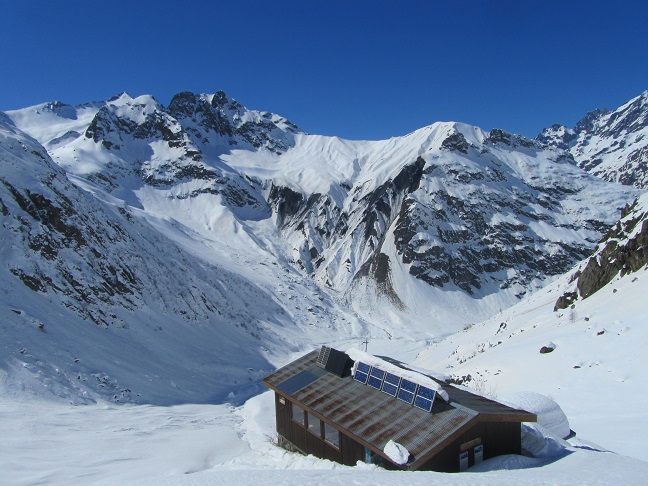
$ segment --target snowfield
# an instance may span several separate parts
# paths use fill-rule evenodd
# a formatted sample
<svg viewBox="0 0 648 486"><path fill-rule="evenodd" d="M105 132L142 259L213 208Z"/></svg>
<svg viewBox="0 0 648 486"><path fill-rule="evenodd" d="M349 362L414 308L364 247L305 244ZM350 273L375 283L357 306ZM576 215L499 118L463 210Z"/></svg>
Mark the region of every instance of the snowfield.
<svg viewBox="0 0 648 486"><path fill-rule="evenodd" d="M115 404L98 400L96 404L76 406L54 397L40 383L16 382L18 375L0 370L0 483L13 485L42 484L153 484L183 485L214 484L299 485L315 482L325 484L420 485L439 484L462 485L542 484L557 485L643 485L648 474L648 455L643 444L648 425L645 409L648 330L646 326L648 311L644 300L648 287L648 275L643 271L616 279L598 293L576 305L574 311L553 311L554 300L568 283L567 276L498 316L435 344L402 338L369 341L370 353L390 356L455 377L470 374L475 378L467 383L473 390L535 410L540 422L523 427L523 446L537 457L505 456L488 460L465 473L391 472L363 464L351 467L288 452L275 446L274 395L267 391L250 399L243 406L192 404L168 406ZM557 344L553 353L540 354L538 349L550 340ZM571 427L578 435L566 441L559 436ZM561 414L546 397L555 400L566 415ZM340 349L347 349L349 341L333 343Z"/></svg>
<svg viewBox="0 0 648 486"><path fill-rule="evenodd" d="M350 467L285 451L271 443L274 436L273 394L266 392L248 401L244 406L235 408L225 405L181 405L169 407L97 404L88 406L74 406L43 400L0 399L0 472L0 483L15 485L42 484L58 485L81 484L221 485L228 484L280 485L327 484L417 485L430 484L471 485L534 484L607 485L611 484L640 485L648 475L648 463L609 452L599 446L579 440L551 442L543 457L503 456L487 461L467 472L452 474L429 472L389 472L365 463Z"/></svg>

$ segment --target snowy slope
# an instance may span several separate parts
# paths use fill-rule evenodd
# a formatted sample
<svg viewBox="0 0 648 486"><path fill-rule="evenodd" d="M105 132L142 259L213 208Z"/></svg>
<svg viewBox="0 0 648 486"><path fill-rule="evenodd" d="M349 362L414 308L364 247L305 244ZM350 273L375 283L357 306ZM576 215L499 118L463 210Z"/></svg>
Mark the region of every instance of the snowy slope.
<svg viewBox="0 0 648 486"><path fill-rule="evenodd" d="M639 271L616 277L596 293L566 309L554 311L556 299L574 285L569 274L516 305L489 319L437 343L420 353L415 363L425 368L436 370L469 387L504 400L516 391L531 390L549 396L559 403L577 434L617 452L647 460L648 456L639 442L648 426L645 415L648 357L645 346L648 342L648 308L645 303L648 287L648 274L645 266ZM543 347L555 349L548 353L540 353Z"/></svg>
<svg viewBox="0 0 648 486"><path fill-rule="evenodd" d="M559 147L570 151L579 166L591 173L606 180L648 189L648 90L613 111L603 110L595 110L589 113L572 129L557 124L544 130L536 139L551 146Z"/></svg>
<svg viewBox="0 0 648 486"><path fill-rule="evenodd" d="M315 285L262 249L246 243L247 235L242 230L240 239L230 238L232 247L224 247L169 218L145 213L103 193L96 197L73 184L36 141L23 133L3 116L0 120L0 216L2 220L0 245L3 267L0 276L0 334L0 367L5 373L5 393L20 394L25 392L65 397L73 403L92 401L102 397L117 401L158 403L209 402L238 401L257 391L259 378L273 368L272 361L302 349L303 342L326 341L330 333L348 335L362 334L366 326L338 306ZM242 249L258 248L254 254Z"/></svg>
<svg viewBox="0 0 648 486"><path fill-rule="evenodd" d="M353 142L329 137L297 136L296 145L280 157L251 156L237 150L223 157L229 164L254 177L272 181L268 197L283 238L292 244L292 260L315 280L333 288L352 292L354 308L370 320L401 323L405 328L410 322L426 323L440 335L455 330L470 320L483 318L511 304L588 254L606 227L617 219L620 209L638 193L610 184L604 184L575 167L561 150L546 149L526 139L498 130L486 133L477 128L457 123L438 123L403 137L377 142ZM371 312L383 302L391 302L391 313L386 316Z"/></svg>
<svg viewBox="0 0 648 486"><path fill-rule="evenodd" d="M605 451L603 447L582 439L566 442L545 437L550 450L540 457L503 456L489 460L467 472L454 474L427 472L394 472L363 464L347 467L328 461L285 451L272 443L274 432L274 395L268 391L238 408L221 405L131 406L102 404L80 407L36 401L24 402L0 398L0 433L4 439L0 442L0 468L4 485L45 484L53 485L84 484L218 485L227 484L256 485L352 484L395 485L570 485L642 485L648 472L648 462ZM639 447L641 440L632 440Z"/></svg>

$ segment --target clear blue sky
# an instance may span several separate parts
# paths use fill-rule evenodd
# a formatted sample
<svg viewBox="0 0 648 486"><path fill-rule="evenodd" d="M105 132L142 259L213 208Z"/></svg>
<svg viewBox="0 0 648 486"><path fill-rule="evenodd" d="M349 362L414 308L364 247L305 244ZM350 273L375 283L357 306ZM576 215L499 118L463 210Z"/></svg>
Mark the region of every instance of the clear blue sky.
<svg viewBox="0 0 648 486"><path fill-rule="evenodd" d="M587 112L598 107L614 108L648 89L648 1L419 0L222 1L106 0L101 1L3 0L0 6L0 110L15 109L55 99L72 104L105 99L124 90L133 95L150 94L166 106L176 92L187 91L211 93L221 89L251 109L268 110L285 116L308 132L357 139L380 139L404 134L437 121L460 121L489 129L497 127L532 137L554 122L572 126Z"/></svg>

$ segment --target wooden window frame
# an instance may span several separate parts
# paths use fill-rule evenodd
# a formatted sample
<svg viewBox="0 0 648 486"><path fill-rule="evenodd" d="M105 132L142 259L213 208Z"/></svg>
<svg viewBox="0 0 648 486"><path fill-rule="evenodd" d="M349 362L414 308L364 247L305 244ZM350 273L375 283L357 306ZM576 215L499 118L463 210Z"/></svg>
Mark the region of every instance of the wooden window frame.
<svg viewBox="0 0 648 486"><path fill-rule="evenodd" d="M304 428L308 427L307 426L306 417L306 411L302 408L295 404L291 402L291 421L295 423ZM299 421L296 417L296 409L300 411L301 411L301 421Z"/></svg>
<svg viewBox="0 0 648 486"><path fill-rule="evenodd" d="M322 421L309 412L306 412L306 423L305 427L307 431L321 439L323 438L323 432ZM318 424L313 424L313 427L311 427L311 418Z"/></svg>
<svg viewBox="0 0 648 486"><path fill-rule="evenodd" d="M325 422L323 422L322 433L323 431L323 438L326 443L332 447L338 450L340 450L340 442L341 438L340 437L341 435L339 431L330 425ZM337 436L337 444L329 440L327 432L329 429L335 432Z"/></svg>

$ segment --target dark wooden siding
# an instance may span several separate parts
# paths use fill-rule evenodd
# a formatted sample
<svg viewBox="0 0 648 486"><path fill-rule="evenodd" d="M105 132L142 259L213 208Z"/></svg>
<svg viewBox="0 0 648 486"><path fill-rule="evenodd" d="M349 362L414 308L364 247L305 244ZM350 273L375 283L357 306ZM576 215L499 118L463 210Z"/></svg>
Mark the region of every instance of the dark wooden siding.
<svg viewBox="0 0 648 486"><path fill-rule="evenodd" d="M521 424L517 422L482 422L476 424L422 465L418 470L431 470L443 472L459 472L459 456L462 444L466 444L477 439L481 439L484 460L504 454L521 454ZM469 448L469 466L474 466L474 445Z"/></svg>
<svg viewBox="0 0 648 486"><path fill-rule="evenodd" d="M488 442L488 447L484 446L484 459L486 459L500 455L507 454L521 454L521 423L517 422L484 422L485 432L485 436Z"/></svg>
<svg viewBox="0 0 648 486"><path fill-rule="evenodd" d="M339 449L330 444L323 439L321 433L321 424L315 429L318 433L314 433L292 419L292 410L293 404L286 398L275 392L276 425L279 438L279 445L289 450L306 454L310 454L347 465L355 465L357 461L364 459L364 447L360 444L342 433L340 433L340 445ZM315 418L309 414L309 418Z"/></svg>
<svg viewBox="0 0 648 486"><path fill-rule="evenodd" d="M339 462L346 465L352 466L356 464L358 460L364 461L365 451L364 446L344 434L340 434L340 445L341 459Z"/></svg>

